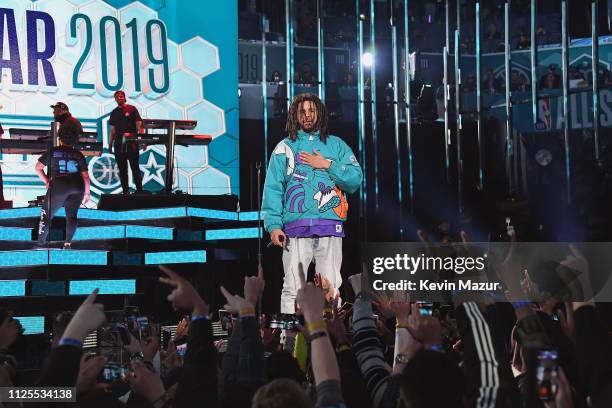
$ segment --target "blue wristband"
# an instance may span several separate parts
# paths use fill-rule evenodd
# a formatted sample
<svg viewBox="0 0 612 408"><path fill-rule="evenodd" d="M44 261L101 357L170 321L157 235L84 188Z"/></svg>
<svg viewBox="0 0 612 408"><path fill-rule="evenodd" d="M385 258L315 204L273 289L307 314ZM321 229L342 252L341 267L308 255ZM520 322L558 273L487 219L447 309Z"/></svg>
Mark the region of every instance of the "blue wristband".
<svg viewBox="0 0 612 408"><path fill-rule="evenodd" d="M529 301L518 301L516 302L512 302L512 305L514 309L518 309L523 307L525 306L529 306L533 303Z"/></svg>
<svg viewBox="0 0 612 408"><path fill-rule="evenodd" d="M192 315L191 317L191 321L195 321L199 320L208 319L208 317L203 315Z"/></svg>
<svg viewBox="0 0 612 408"><path fill-rule="evenodd" d="M443 348L442 344L434 344L430 346L426 349L430 350L443 353L444 352L444 348Z"/></svg>
<svg viewBox="0 0 612 408"><path fill-rule="evenodd" d="M59 346L68 345L73 346L78 348L82 348L83 344L83 342L79 340L72 338L61 338L58 344Z"/></svg>

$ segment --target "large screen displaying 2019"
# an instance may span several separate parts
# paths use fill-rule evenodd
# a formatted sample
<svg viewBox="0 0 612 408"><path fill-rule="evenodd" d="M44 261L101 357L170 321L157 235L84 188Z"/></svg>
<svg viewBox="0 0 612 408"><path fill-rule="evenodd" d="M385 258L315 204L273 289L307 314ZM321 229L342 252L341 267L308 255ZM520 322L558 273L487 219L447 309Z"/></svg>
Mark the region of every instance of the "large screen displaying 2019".
<svg viewBox="0 0 612 408"><path fill-rule="evenodd" d="M238 143L237 2L232 0L1 0L0 5L0 106L0 122L4 129L4 138L8 138L12 129L49 129L53 116L50 106L60 101L68 104L71 114L82 122L85 131L96 132L104 147L102 155L88 158L93 206L103 193L121 193L118 170L113 155L108 154L109 117L116 104L112 95L119 89L126 91L128 103L136 107L144 119L194 119L199 125L190 133L211 135L214 139L209 146L177 146L174 157L175 167L173 189L192 194L239 194ZM14 201L14 206L25 206L31 200L46 192L34 169L38 155L4 153L0 155L5 199ZM140 168L145 189L154 192L164 189L166 156L165 145L153 145L140 150Z"/></svg>

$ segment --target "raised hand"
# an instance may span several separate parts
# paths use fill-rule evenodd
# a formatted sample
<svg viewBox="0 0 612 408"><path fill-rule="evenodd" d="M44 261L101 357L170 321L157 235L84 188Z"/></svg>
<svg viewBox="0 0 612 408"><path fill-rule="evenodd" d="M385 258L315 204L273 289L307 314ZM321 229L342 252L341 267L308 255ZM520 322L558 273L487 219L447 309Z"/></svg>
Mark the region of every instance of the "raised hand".
<svg viewBox="0 0 612 408"><path fill-rule="evenodd" d="M145 366L142 362L137 359L132 361L132 366L133 372L126 376L126 379L135 393L143 397L151 403L158 401L164 397L165 393L165 388L159 375L153 372Z"/></svg>
<svg viewBox="0 0 612 408"><path fill-rule="evenodd" d="M159 349L159 324L150 324L150 336L146 337L141 340L141 346L145 361L152 362Z"/></svg>
<svg viewBox="0 0 612 408"><path fill-rule="evenodd" d="M419 305L415 303L412 306L412 314L411 323L408 327L410 334L418 341L423 344L426 348L435 344L442 344L441 324L438 318L431 316L425 316L420 314Z"/></svg>
<svg viewBox="0 0 612 408"><path fill-rule="evenodd" d="M187 281L176 273L165 266L160 266L160 268L169 278L160 277L159 281L174 288L167 298L175 310L185 310L193 314L198 315L207 316L209 312L209 308L192 285Z"/></svg>
<svg viewBox="0 0 612 408"><path fill-rule="evenodd" d="M320 320L323 315L323 310L325 303L325 298L323 292L312 283L307 283L303 267L300 263L299 265L298 272L301 284L301 288L297 294L296 300L307 322L314 322Z"/></svg>
<svg viewBox="0 0 612 408"><path fill-rule="evenodd" d="M100 327L106 321L106 317L104 313L104 306L98 303L94 303L99 290L96 288L85 300L77 310L65 329L63 337L76 339L82 342L86 336L94 330Z"/></svg>
<svg viewBox="0 0 612 408"><path fill-rule="evenodd" d="M189 326L189 321L187 318L183 318L178 324L175 332L175 336L174 337L175 341L180 339L185 338L188 336Z"/></svg>
<svg viewBox="0 0 612 408"><path fill-rule="evenodd" d="M104 366L107 361L107 358L103 356L98 356L84 355L81 360L78 377L77 376L76 389L77 395L83 394L95 389L106 389L110 388L110 384L99 383L97 379Z"/></svg>
<svg viewBox="0 0 612 408"><path fill-rule="evenodd" d="M0 325L0 353L5 353L10 346L14 343L18 336L23 330L21 325L19 321L15 319L12 319L12 313L8 312L4 320Z"/></svg>
<svg viewBox="0 0 612 408"><path fill-rule="evenodd" d="M265 282L263 278L263 269L258 267L258 275L251 277L245 277L244 286L244 294L245 298L253 307L256 305L259 298L263 292L265 287Z"/></svg>
<svg viewBox="0 0 612 408"><path fill-rule="evenodd" d="M233 295L226 290L222 285L220 289L222 293L226 299L227 303L225 304L224 309L229 311L233 313L239 313L243 316L248 315L254 315L254 305L248 301L244 298L238 295Z"/></svg>
<svg viewBox="0 0 612 408"><path fill-rule="evenodd" d="M346 328L344 322L343 315L339 314L338 309L335 303L332 308L332 317L326 321L328 331L331 337L335 342L336 345L341 344L350 344L346 333Z"/></svg>
<svg viewBox="0 0 612 408"><path fill-rule="evenodd" d="M359 273L358 274L350 275L348 279L351 286L355 295L356 296L360 294L362 290L362 275L363 274Z"/></svg>
<svg viewBox="0 0 612 408"><path fill-rule="evenodd" d="M325 297L328 302L332 302L334 299L334 295L335 289L327 277L323 276L319 273L315 273L314 277L314 281L315 285L324 291Z"/></svg>

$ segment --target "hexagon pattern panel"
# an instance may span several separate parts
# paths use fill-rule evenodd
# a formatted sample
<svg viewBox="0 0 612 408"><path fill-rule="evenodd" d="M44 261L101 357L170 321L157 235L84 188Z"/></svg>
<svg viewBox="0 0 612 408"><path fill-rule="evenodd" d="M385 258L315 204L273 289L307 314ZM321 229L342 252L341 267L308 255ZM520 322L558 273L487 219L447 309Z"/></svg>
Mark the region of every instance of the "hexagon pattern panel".
<svg viewBox="0 0 612 408"><path fill-rule="evenodd" d="M191 133L212 135L214 141L208 146L177 146L174 159L175 169L173 188L192 194L239 194L238 159L237 108L237 6L235 0L224 1L220 4L214 0L1 0L0 18L5 22L0 33L0 106L0 122L8 139L11 128L48 129L53 117L50 106L60 100L69 105L71 113L82 122L85 130L96 132L104 147L103 155L87 159L92 186L92 208L102 193L117 193L121 191L118 171L114 156L108 153L109 115L116 105L112 96L118 88L126 91L129 104L136 106L143 118L198 120L198 126ZM45 193L45 187L33 171L38 155L0 154L0 163L3 175L5 199L13 200L15 206L26 206L28 201ZM166 154L164 146L150 146L140 151L140 169L145 189L154 192L164 189ZM217 88L220 83L226 84L227 94L220 95ZM217 84L206 92L205 85L211 81ZM233 102L228 107L227 100L231 93Z"/></svg>

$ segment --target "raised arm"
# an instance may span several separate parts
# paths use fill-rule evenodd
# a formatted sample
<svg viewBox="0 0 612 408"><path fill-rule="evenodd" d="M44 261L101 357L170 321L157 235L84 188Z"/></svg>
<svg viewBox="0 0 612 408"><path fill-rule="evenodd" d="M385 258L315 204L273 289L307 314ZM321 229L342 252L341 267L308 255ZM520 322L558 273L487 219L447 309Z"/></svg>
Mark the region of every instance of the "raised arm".
<svg viewBox="0 0 612 408"><path fill-rule="evenodd" d="M161 270L166 274L167 278L160 277L160 281L174 287L168 298L175 310L184 310L190 313L191 319L187 343L187 351L174 402L174 407L193 407L193 401L206 401L211 406L215 406L217 401L217 384L216 351L213 343L212 324L208 317L209 307L190 283L168 268L161 266Z"/></svg>

